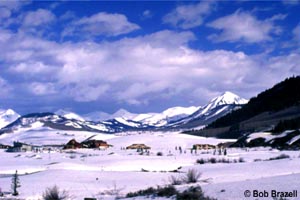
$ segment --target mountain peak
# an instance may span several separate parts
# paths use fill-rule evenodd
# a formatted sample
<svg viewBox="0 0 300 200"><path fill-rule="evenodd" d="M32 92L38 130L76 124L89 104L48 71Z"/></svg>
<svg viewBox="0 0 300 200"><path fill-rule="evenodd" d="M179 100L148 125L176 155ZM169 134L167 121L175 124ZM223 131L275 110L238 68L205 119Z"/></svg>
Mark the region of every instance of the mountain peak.
<svg viewBox="0 0 300 200"><path fill-rule="evenodd" d="M84 118L83 118L77 114L72 112L61 109L58 110L54 113L57 115L58 115L62 116L68 119L75 119L81 121L85 121Z"/></svg>
<svg viewBox="0 0 300 200"><path fill-rule="evenodd" d="M5 110L0 110L0 129L11 123L20 117L20 115L13 110L12 109L9 109Z"/></svg>
<svg viewBox="0 0 300 200"><path fill-rule="evenodd" d="M135 117L137 114L132 113L122 108L121 108L112 115L111 116L112 120L114 118L122 117L127 119L131 119Z"/></svg>
<svg viewBox="0 0 300 200"><path fill-rule="evenodd" d="M227 91L225 92L220 96L216 97L213 99L212 99L210 103L214 104L216 106L228 104L233 104L237 105L241 104L245 104L249 101L245 99L240 97L237 95L231 92Z"/></svg>

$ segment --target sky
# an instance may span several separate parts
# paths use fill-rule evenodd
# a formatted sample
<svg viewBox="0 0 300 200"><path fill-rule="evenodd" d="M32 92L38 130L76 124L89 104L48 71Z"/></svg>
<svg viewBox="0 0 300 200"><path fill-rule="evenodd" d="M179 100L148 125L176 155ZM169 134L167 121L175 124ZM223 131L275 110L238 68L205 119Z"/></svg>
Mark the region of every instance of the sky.
<svg viewBox="0 0 300 200"><path fill-rule="evenodd" d="M196 106L205 105L210 99L219 95L226 91L230 91L244 98L250 98L288 77L300 75L300 1L174 1L25 1L0 1L0 109L10 108L22 114L37 112L53 112L59 109L63 109L82 114L98 111L113 113L122 108L136 113L159 112L172 106Z"/></svg>

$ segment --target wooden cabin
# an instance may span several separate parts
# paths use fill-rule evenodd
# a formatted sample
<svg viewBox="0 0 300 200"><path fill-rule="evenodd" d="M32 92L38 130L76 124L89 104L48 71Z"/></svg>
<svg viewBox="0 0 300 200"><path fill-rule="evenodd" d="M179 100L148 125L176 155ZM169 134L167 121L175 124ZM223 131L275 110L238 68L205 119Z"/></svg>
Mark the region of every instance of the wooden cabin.
<svg viewBox="0 0 300 200"><path fill-rule="evenodd" d="M81 143L83 149L84 148L93 148L106 149L110 147L112 147L112 145L109 145L106 141L98 140L87 140L89 141L85 141Z"/></svg>
<svg viewBox="0 0 300 200"><path fill-rule="evenodd" d="M83 146L74 139L70 140L63 148L64 149L75 149L80 148Z"/></svg>
<svg viewBox="0 0 300 200"><path fill-rule="evenodd" d="M34 150L34 146L24 143L18 142L14 142L13 145L13 147L9 147L7 150L7 152L25 152Z"/></svg>
<svg viewBox="0 0 300 200"><path fill-rule="evenodd" d="M147 150L152 148L148 146L147 146L144 144L133 144L131 145L126 147L126 149L136 149Z"/></svg>
<svg viewBox="0 0 300 200"><path fill-rule="evenodd" d="M192 148L192 149L201 150L205 150L214 149L217 147L215 145L207 144L194 144Z"/></svg>
<svg viewBox="0 0 300 200"><path fill-rule="evenodd" d="M11 148L11 146L2 144L0 144L0 149L6 149Z"/></svg>

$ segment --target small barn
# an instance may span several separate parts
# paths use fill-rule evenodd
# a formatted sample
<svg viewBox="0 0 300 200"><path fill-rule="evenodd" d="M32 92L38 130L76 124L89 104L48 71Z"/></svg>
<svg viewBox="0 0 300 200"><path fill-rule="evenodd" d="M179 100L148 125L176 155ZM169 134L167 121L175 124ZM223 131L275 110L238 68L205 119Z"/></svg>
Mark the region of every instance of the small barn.
<svg viewBox="0 0 300 200"><path fill-rule="evenodd" d="M135 149L148 150L152 148L148 146L147 146L144 144L133 144L131 145L126 147L126 149Z"/></svg>
<svg viewBox="0 0 300 200"><path fill-rule="evenodd" d="M194 144L192 148L192 149L201 150L215 149L217 147L215 145L207 144Z"/></svg>
<svg viewBox="0 0 300 200"><path fill-rule="evenodd" d="M64 149L75 149L80 148L83 146L74 139L70 140L63 148Z"/></svg>
<svg viewBox="0 0 300 200"><path fill-rule="evenodd" d="M9 147L7 150L7 152L24 152L31 151L33 150L33 146L31 145L19 142L14 142L13 145L13 147Z"/></svg>
<svg viewBox="0 0 300 200"><path fill-rule="evenodd" d="M81 144L83 148L93 148L106 149L110 147L112 147L112 145L109 145L106 141L98 140L88 140L81 143Z"/></svg>
<svg viewBox="0 0 300 200"><path fill-rule="evenodd" d="M11 148L11 146L2 144L0 144L0 149L6 149Z"/></svg>
<svg viewBox="0 0 300 200"><path fill-rule="evenodd" d="M226 142L224 143L220 143L216 146L219 148L228 148L236 142Z"/></svg>

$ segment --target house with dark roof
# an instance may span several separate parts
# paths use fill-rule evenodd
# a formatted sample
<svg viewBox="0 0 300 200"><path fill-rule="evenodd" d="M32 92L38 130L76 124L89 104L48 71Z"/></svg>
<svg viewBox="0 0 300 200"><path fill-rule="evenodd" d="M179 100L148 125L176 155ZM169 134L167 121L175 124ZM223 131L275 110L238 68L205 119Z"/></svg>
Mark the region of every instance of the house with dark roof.
<svg viewBox="0 0 300 200"><path fill-rule="evenodd" d="M81 144L83 149L84 148L91 148L106 149L110 147L112 147L112 145L109 145L106 141L98 140L86 140L88 141L83 141Z"/></svg>
<svg viewBox="0 0 300 200"><path fill-rule="evenodd" d="M32 145L20 142L14 142L13 145L13 147L9 147L7 150L7 152L25 152L32 151L34 150L34 146Z"/></svg>
<svg viewBox="0 0 300 200"><path fill-rule="evenodd" d="M81 143L78 142L74 139L70 140L63 148L64 149L73 149L82 148L82 147Z"/></svg>

